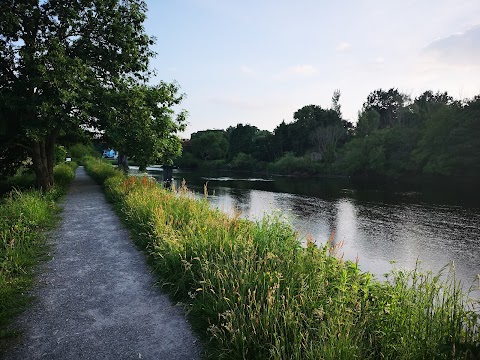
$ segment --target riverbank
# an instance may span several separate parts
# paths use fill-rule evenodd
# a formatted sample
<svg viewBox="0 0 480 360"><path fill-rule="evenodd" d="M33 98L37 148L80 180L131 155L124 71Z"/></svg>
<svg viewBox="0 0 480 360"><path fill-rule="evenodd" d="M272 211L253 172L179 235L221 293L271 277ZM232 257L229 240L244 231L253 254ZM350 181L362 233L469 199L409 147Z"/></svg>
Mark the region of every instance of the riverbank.
<svg viewBox="0 0 480 360"><path fill-rule="evenodd" d="M210 343L210 356L222 358L292 358L305 359L322 357L327 359L352 358L377 359L443 358L474 359L478 354L480 345L479 320L466 296L460 292L458 285L452 276L443 282L439 277L417 271L397 271L390 273L388 282L380 283L369 274L361 272L356 264L337 258L337 248L328 244L321 248L315 247L311 238L306 248L301 247L294 231L278 219L270 218L255 223L226 215L217 210L211 210L207 202L193 200L184 187L177 194L161 189L157 183L147 178L126 178L106 164L89 162L87 167L94 177L105 180L106 193L123 215L138 244L145 248L160 280L173 296L188 304L192 324ZM105 171L114 176L105 177Z"/></svg>
<svg viewBox="0 0 480 360"><path fill-rule="evenodd" d="M48 258L48 251L49 247L45 233L54 227L60 210L57 204L60 198L65 194L67 186L74 178L75 163L57 165L54 171L56 186L45 194L34 190L13 190L0 201L0 356L4 352L6 347L14 341L20 333L19 329L11 326L12 320L29 305L32 299L29 293L32 286L36 267L39 262ZM10 187L20 185L20 187L29 183L30 177L24 178L20 177L12 179L6 184Z"/></svg>

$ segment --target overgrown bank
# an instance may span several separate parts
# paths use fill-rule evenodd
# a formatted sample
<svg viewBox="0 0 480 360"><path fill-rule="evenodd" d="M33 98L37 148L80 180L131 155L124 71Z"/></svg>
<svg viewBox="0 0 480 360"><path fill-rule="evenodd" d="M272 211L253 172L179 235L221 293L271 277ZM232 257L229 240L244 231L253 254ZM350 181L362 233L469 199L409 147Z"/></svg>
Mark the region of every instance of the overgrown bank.
<svg viewBox="0 0 480 360"><path fill-rule="evenodd" d="M334 359L475 359L480 353L479 317L472 309L476 305L462 293L452 274L446 279L416 271L396 271L391 273L387 282L380 282L359 270L356 264L336 258L334 247L329 244L317 249L310 240L306 248L301 247L294 231L275 217L254 222L228 216L220 211L211 209L206 201L194 200L184 187L175 193L163 189L154 181L147 178L125 177L107 164L90 159L86 168L98 181L103 182L106 193L124 216L139 245L145 248L162 283L175 297L188 305L193 325L209 340L211 358Z"/></svg>
<svg viewBox="0 0 480 360"><path fill-rule="evenodd" d="M33 190L20 191L15 189L0 200L0 356L9 339L19 334L17 331L9 326L14 316L23 310L30 300L28 293L33 281L34 267L47 253L46 237L44 232L55 224L56 216L59 210L55 202L65 193L67 185L74 179L76 164L72 163L57 165L54 170L56 186L47 192L43 193ZM25 180L17 179L23 184Z"/></svg>

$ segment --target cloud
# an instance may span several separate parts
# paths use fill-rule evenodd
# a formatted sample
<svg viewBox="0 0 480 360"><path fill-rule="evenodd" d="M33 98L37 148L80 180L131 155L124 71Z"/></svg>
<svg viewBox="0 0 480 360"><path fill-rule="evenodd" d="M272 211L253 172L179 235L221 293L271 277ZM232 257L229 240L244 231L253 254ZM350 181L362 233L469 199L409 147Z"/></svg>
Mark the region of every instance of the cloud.
<svg viewBox="0 0 480 360"><path fill-rule="evenodd" d="M480 24L464 32L456 33L434 41L423 49L423 54L433 60L444 64L464 67L472 66L476 67L480 65Z"/></svg>
<svg viewBox="0 0 480 360"><path fill-rule="evenodd" d="M336 47L336 51L339 52L343 52L351 48L351 44L347 42L340 42Z"/></svg>
<svg viewBox="0 0 480 360"><path fill-rule="evenodd" d="M374 59L375 63L379 64L383 64L385 61L386 60L382 57L378 57Z"/></svg>
<svg viewBox="0 0 480 360"><path fill-rule="evenodd" d="M301 64L303 65L298 65L290 68L289 71L290 73L302 75L314 75L318 73L318 71L313 65L305 64Z"/></svg>
<svg viewBox="0 0 480 360"><path fill-rule="evenodd" d="M240 68L240 71L244 74L253 74L255 73L254 69L251 68L251 67L244 65L243 64Z"/></svg>

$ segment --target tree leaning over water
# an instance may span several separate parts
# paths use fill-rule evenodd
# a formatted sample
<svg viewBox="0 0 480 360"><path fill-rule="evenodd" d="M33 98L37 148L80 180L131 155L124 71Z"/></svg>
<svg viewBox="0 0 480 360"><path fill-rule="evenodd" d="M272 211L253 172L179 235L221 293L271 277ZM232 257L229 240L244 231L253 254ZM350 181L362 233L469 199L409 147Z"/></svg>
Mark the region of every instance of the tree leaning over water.
<svg viewBox="0 0 480 360"><path fill-rule="evenodd" d="M54 147L61 137L78 132L78 128L104 130L112 126L112 122L120 120L112 117L99 117L109 112L103 97L106 93L116 92L128 81L133 84L144 84L149 76L149 58L155 54L149 48L155 41L144 32L146 6L143 0L79 0L66 2L57 0L27 0L21 1L5 0L0 3L0 160L4 169L8 163L11 171L28 155L32 160L38 187L45 190L53 185Z"/></svg>

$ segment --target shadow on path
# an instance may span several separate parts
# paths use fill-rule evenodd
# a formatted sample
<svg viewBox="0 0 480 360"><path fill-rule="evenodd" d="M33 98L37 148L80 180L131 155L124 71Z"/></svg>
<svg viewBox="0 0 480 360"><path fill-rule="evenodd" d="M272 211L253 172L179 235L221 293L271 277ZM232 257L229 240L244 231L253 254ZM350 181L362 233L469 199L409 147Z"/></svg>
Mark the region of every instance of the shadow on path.
<svg viewBox="0 0 480 360"><path fill-rule="evenodd" d="M64 201L61 225L53 234L53 259L47 263L34 293L36 300L32 307L19 318L19 325L26 330L23 341L8 353L6 359L169 359L200 359L200 346L186 321L182 308L174 306L154 285L154 280L146 264L144 256L136 249L123 226L105 199L98 185L80 167Z"/></svg>

